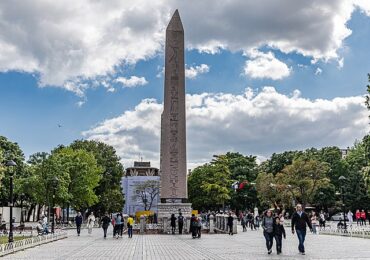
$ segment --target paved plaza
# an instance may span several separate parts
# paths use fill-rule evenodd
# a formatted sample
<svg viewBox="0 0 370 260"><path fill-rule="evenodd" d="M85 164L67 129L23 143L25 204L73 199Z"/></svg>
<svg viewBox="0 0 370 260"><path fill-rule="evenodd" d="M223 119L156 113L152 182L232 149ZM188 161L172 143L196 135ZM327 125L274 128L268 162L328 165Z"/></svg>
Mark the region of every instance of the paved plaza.
<svg viewBox="0 0 370 260"><path fill-rule="evenodd" d="M188 235L135 235L131 240L125 236L117 240L111 237L103 239L101 229L94 229L93 234L89 236L84 229L80 237L76 236L75 232L71 230L68 238L52 243L47 244L6 256L4 259L61 259L162 259L240 259L370 259L370 239L340 237L336 236L314 235L308 234L306 242L306 256L302 256L297 253L297 238L289 232L286 240L283 241L283 255L277 256L274 250L272 255L267 255L265 248L265 242L261 231L249 231L232 236L223 234L203 235L201 239L193 239Z"/></svg>

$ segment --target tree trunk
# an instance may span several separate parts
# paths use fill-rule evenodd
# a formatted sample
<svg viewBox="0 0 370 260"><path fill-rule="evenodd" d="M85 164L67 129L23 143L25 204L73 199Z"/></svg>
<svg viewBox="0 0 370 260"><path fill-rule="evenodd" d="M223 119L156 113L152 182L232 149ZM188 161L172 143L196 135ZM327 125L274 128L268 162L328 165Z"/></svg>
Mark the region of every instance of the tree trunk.
<svg viewBox="0 0 370 260"><path fill-rule="evenodd" d="M41 211L42 207L41 204L38 204L37 216L36 219L39 220L40 219Z"/></svg>
<svg viewBox="0 0 370 260"><path fill-rule="evenodd" d="M67 204L67 222L69 222L69 204Z"/></svg>
<svg viewBox="0 0 370 260"><path fill-rule="evenodd" d="M35 208L36 204L33 203L33 205L32 203L27 213L27 220L25 221L29 222L30 220L31 215L33 211Z"/></svg>

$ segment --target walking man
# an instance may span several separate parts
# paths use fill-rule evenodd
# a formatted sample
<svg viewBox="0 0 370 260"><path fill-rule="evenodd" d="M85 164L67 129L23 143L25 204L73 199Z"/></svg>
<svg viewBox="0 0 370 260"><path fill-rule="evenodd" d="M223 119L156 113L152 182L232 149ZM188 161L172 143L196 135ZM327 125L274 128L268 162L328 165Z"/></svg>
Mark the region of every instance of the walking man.
<svg viewBox="0 0 370 260"><path fill-rule="evenodd" d="M292 233L294 234L295 230L296 231L299 242L298 251L299 249L300 254L305 255L305 251L304 244L306 233L306 226L307 224L312 232L312 226L309 218L307 214L303 211L302 206L301 204L297 204L295 213L293 213L291 223Z"/></svg>
<svg viewBox="0 0 370 260"><path fill-rule="evenodd" d="M230 211L228 218L227 219L227 225L229 228L229 235L233 235L233 221L234 219Z"/></svg>
<svg viewBox="0 0 370 260"><path fill-rule="evenodd" d="M77 230L78 237L79 236L80 236L81 227L82 223L82 217L81 212L78 212L76 217L75 218L75 222Z"/></svg>
<svg viewBox="0 0 370 260"><path fill-rule="evenodd" d="M184 221L184 217L183 217L181 212L179 212L178 221L179 234L182 234L183 227Z"/></svg>

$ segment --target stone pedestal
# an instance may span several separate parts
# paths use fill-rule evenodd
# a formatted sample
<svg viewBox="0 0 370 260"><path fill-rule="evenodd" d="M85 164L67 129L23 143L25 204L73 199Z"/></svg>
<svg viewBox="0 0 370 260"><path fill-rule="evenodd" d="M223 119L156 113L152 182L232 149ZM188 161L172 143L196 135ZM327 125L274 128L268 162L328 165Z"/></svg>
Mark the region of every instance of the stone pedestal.
<svg viewBox="0 0 370 260"><path fill-rule="evenodd" d="M189 217L191 217L192 208L191 207L191 203L159 203L158 206L158 218L168 217L167 218L169 219L173 213L177 218L179 214L180 211L184 217L184 218Z"/></svg>

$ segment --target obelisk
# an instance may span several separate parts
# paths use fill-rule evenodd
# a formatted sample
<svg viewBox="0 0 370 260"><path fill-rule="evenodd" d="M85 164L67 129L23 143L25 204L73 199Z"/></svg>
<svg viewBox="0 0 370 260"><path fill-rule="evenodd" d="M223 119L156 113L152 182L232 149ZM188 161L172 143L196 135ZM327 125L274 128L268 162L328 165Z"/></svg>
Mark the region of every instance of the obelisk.
<svg viewBox="0 0 370 260"><path fill-rule="evenodd" d="M161 118L161 132L160 183L160 194L161 202L158 206L159 211L158 216L165 216L171 213L177 213L181 210L184 215L190 215L191 209L191 204L187 203L187 183L186 138L186 115L185 92L185 74L184 51L184 31L178 10L176 10L169 23L166 30L165 57L164 94L164 109Z"/></svg>

